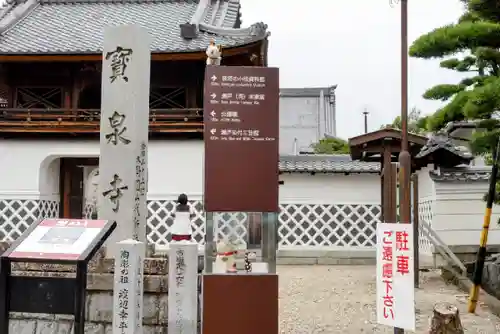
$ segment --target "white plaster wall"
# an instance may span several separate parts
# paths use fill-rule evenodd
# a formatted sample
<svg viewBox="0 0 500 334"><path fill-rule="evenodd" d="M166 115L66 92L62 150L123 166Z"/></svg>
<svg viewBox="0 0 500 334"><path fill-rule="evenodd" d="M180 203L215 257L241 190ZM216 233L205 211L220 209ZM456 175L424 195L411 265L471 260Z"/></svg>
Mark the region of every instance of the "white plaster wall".
<svg viewBox="0 0 500 334"><path fill-rule="evenodd" d="M419 202L435 199L435 185L434 181L430 178L429 171L433 169L433 165L428 165L430 166L420 169L417 174L418 178Z"/></svg>
<svg viewBox="0 0 500 334"><path fill-rule="evenodd" d="M0 142L0 199L13 199L46 198L51 196L58 200L59 186L59 157L98 157L99 146L97 141L15 141L5 140ZM202 141L150 141L148 153L149 168L148 199L176 199L179 194L185 192L192 200L201 200L203 191L203 159L204 147ZM282 174L279 179L285 182L280 188L280 202L294 204L302 203L319 204L380 204L380 177L376 174L318 174L314 175L306 174Z"/></svg>
<svg viewBox="0 0 500 334"><path fill-rule="evenodd" d="M59 194L59 162L56 158L63 157L99 157L99 141L28 141L2 140L0 144L0 199L31 199L53 197ZM203 187L203 141L150 141L148 153L149 166L148 199L173 199L183 192L188 194L192 200L201 199Z"/></svg>
<svg viewBox="0 0 500 334"><path fill-rule="evenodd" d="M284 181L284 185L280 185L280 203L287 204L296 204L300 203L309 204L373 204L380 205L380 176L376 174L352 174L348 175L340 174L318 174L312 175L307 173L299 174L282 174L279 180Z"/></svg>
<svg viewBox="0 0 500 334"><path fill-rule="evenodd" d="M485 209L485 203L482 199L487 190L488 186L487 182L459 183L440 182L435 183L436 191L436 200L434 206L434 215L432 223L432 227L436 231L446 244L450 246L457 245L478 245L479 243ZM488 244L500 245L500 228L497 222L500 216L500 206L494 206L488 239Z"/></svg>

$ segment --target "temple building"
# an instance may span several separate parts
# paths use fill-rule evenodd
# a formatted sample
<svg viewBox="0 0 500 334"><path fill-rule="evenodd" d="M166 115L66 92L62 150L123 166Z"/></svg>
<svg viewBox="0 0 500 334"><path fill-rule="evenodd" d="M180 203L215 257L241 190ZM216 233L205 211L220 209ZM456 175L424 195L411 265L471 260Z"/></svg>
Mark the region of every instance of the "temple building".
<svg viewBox="0 0 500 334"><path fill-rule="evenodd" d="M95 0L62 1L58 0L14 0L6 3L0 11L0 133L1 180L0 185L0 225L12 227L6 233L18 233L35 219L42 217L55 217L79 218L89 213L85 192L91 193L99 157L99 134L101 99L101 73L103 33L106 26L137 24L147 29L152 37L149 137L149 197L154 200L155 207L183 192L189 194L191 199L200 200L202 195L203 155L203 81L206 63L206 49L212 39L222 47L222 65L255 66L267 66L268 33L266 24L257 23L242 27L240 0L121 0L117 1ZM158 207L153 215L161 211Z"/></svg>

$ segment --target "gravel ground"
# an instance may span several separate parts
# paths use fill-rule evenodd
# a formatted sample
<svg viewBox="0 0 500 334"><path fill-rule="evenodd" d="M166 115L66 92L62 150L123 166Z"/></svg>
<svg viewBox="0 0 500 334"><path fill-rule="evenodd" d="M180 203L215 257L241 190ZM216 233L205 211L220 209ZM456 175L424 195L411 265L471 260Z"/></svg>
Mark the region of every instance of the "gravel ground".
<svg viewBox="0 0 500 334"><path fill-rule="evenodd" d="M375 281L375 266L277 266L280 279L280 321L281 333L294 334L339 333L392 333L394 329L376 324ZM459 308L462 323L466 333L474 333L491 334L500 333L500 319L489 312L487 308L479 303L476 315L466 313L467 295L452 284L447 286L436 271L421 274L421 288L417 290L416 296L417 306L417 333L428 333L429 322L432 315L433 307L436 302L450 302Z"/></svg>

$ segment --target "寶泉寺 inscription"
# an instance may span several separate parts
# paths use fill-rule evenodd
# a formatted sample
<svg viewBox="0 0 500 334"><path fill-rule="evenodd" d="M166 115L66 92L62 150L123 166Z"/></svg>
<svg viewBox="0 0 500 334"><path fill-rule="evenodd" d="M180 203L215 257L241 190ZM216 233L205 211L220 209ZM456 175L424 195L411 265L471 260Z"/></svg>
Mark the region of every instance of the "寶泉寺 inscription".
<svg viewBox="0 0 500 334"><path fill-rule="evenodd" d="M278 212L278 176L279 96L279 73L277 68L224 66L207 66L205 81L204 119L205 123L205 211Z"/></svg>
<svg viewBox="0 0 500 334"><path fill-rule="evenodd" d="M109 199L113 205L113 210L114 212L118 212L120 207L120 200L123 195L124 190L128 190L128 186L124 184L123 183L122 185L123 181L117 174L114 174L112 181L109 182L111 188L103 192L104 197Z"/></svg>
<svg viewBox="0 0 500 334"><path fill-rule="evenodd" d="M107 247L108 256L116 257L116 243L122 240L135 240L146 242L147 205L146 201L147 175L147 151L148 143L151 51L150 36L146 29L137 25L108 26L104 31L100 136L99 178L98 195L98 217L117 222L117 228L110 237Z"/></svg>
<svg viewBox="0 0 500 334"><path fill-rule="evenodd" d="M112 115L108 118L111 129L111 133L106 134L105 137L109 143L116 145L120 142L126 145L130 144L132 140L125 138L124 134L128 128L124 124L126 117L124 114L121 114L116 111L114 111Z"/></svg>
<svg viewBox="0 0 500 334"><path fill-rule="evenodd" d="M126 70L131 59L133 52L132 48L124 48L118 45L115 50L106 53L105 60L111 60L110 65L112 73L110 77L110 81L111 83L115 82L118 78L122 78L127 83L129 79L126 75Z"/></svg>

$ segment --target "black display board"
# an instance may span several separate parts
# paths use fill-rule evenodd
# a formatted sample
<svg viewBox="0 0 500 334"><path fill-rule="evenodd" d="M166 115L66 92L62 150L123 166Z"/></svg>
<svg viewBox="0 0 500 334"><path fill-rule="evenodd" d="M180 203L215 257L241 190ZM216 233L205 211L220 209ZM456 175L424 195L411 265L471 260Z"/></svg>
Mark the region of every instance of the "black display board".
<svg viewBox="0 0 500 334"><path fill-rule="evenodd" d="M57 219L46 219L32 225L15 241L11 247L0 256L0 333L9 334L9 312L39 313L50 314L74 315L74 334L84 334L85 318L85 308L87 277L87 265L116 227L116 222L101 220ZM73 265L77 268L75 277L20 276L12 274L12 262Z"/></svg>

